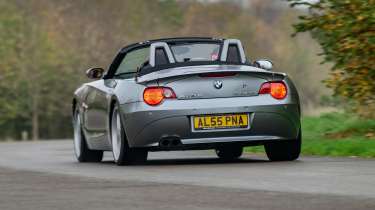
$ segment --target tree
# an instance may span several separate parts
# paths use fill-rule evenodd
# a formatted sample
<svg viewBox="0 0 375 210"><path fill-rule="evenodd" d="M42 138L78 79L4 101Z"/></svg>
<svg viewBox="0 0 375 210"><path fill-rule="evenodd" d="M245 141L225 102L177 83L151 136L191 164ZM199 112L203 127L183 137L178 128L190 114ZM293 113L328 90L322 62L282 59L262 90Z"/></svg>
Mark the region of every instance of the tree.
<svg viewBox="0 0 375 210"><path fill-rule="evenodd" d="M19 37L20 26L22 23L22 15L18 13L16 7L6 1L0 1L0 7L2 12L0 14L0 38L1 42L0 49L0 117L0 125L6 124L11 119L16 118L18 114L17 111L23 108L22 102L23 98L18 96L18 91L14 91L20 89L21 89L20 85L14 82L14 80L18 80L19 76L14 70L14 67L18 65L17 52Z"/></svg>
<svg viewBox="0 0 375 210"><path fill-rule="evenodd" d="M68 108L61 102L70 96L73 89L69 81L73 75L69 70L69 63L71 60L68 55L52 42L47 32L39 23L41 18L32 6L33 4L9 2L0 0L0 8L3 11L0 16L0 37L4 40L4 44L0 45L0 109L1 111L0 126L4 125L15 124L31 131L33 139L39 139L41 127L40 123L44 121L52 113L56 113L60 112L70 116L70 107ZM64 115L60 114L58 116L60 120Z"/></svg>
<svg viewBox="0 0 375 210"><path fill-rule="evenodd" d="M371 117L375 117L375 31L375 0L321 0L315 3L311 3L304 0L289 0L292 6L298 6L303 5L309 9L309 13L300 17L300 22L294 25L296 33L303 32L311 32L312 36L318 41L323 50L324 62L331 62L333 65L330 78L324 81L328 87L332 88L335 95L342 97L353 102L353 109L362 116Z"/></svg>

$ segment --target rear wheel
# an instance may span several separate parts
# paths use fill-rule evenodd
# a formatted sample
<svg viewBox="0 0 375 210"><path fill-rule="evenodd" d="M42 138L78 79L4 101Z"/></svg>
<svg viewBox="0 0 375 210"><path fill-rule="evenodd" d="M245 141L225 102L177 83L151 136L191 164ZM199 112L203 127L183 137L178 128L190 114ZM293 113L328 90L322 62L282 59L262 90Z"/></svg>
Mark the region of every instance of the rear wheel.
<svg viewBox="0 0 375 210"><path fill-rule="evenodd" d="M82 130L81 120L80 120L78 108L75 111L73 124L74 130L74 147L75 155L78 161L81 162L99 162L102 160L103 156L103 151L95 150L90 150L87 145L85 137Z"/></svg>
<svg viewBox="0 0 375 210"><path fill-rule="evenodd" d="M121 120L119 111L117 106L115 105L112 112L111 123L111 133L112 151L115 163L118 165L127 165L141 163L145 162L147 159L148 152L146 149L132 148L129 147L123 127Z"/></svg>
<svg viewBox="0 0 375 210"><path fill-rule="evenodd" d="M243 149L242 147L238 146L229 146L227 147L221 147L216 149L215 151L217 155L220 159L227 160L232 160L237 159L242 155Z"/></svg>
<svg viewBox="0 0 375 210"><path fill-rule="evenodd" d="M295 160L299 157L301 150L301 131L299 131L299 134L297 138L298 139L285 141L275 142L269 143L264 145L266 153L270 161L291 161Z"/></svg>

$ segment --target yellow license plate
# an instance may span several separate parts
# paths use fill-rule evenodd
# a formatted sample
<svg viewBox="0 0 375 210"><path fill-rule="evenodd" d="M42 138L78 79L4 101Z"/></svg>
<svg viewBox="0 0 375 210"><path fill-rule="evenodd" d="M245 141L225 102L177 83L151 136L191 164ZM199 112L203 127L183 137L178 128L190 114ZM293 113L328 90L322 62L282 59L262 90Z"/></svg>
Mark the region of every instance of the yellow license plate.
<svg viewBox="0 0 375 210"><path fill-rule="evenodd" d="M193 116L193 118L192 122L194 130L205 130L226 129L242 129L249 128L249 115L247 114L224 114L222 115L211 115L197 116Z"/></svg>

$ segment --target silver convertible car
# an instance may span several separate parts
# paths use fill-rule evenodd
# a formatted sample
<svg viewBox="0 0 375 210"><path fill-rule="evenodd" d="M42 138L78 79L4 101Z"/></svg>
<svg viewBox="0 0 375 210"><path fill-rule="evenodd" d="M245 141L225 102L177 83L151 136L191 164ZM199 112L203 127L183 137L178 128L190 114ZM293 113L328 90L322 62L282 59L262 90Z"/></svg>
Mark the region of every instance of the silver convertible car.
<svg viewBox="0 0 375 210"><path fill-rule="evenodd" d="M84 84L75 91L73 101L74 147L77 159L81 162L98 162L102 160L104 151L112 151L115 163L119 165L140 163L146 161L148 152L155 151L210 149L214 149L219 158L229 160L238 158L242 155L243 147L248 146L264 145L268 158L272 161L292 161L299 157L301 146L300 103L296 88L286 73L272 72L272 63L267 60L259 60L252 63L247 59L241 42L236 39L227 39L184 37L153 40L132 44L121 49L106 72L103 68L90 68L86 73L88 77L95 80Z"/></svg>

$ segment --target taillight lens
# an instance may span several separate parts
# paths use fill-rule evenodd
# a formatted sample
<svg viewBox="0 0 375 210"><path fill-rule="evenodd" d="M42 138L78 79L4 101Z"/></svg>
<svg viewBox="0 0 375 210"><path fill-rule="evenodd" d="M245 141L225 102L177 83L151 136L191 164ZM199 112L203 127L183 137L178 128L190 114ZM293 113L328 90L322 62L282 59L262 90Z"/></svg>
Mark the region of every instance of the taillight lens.
<svg viewBox="0 0 375 210"><path fill-rule="evenodd" d="M277 99L281 99L280 100L285 98L287 94L287 89L286 85L282 82L265 82L267 83L263 83L259 91L259 94L270 94L273 98Z"/></svg>
<svg viewBox="0 0 375 210"><path fill-rule="evenodd" d="M148 87L144 90L143 97L144 100L148 105L155 106L159 104L165 99L172 99L177 97L171 88L163 87Z"/></svg>

